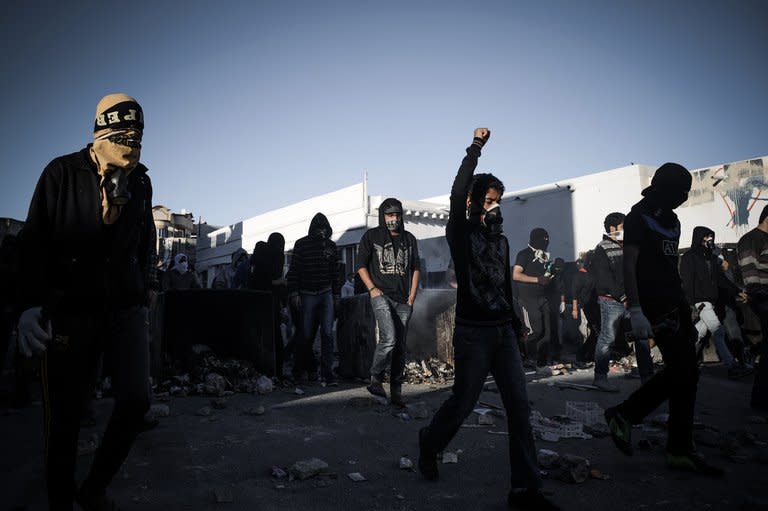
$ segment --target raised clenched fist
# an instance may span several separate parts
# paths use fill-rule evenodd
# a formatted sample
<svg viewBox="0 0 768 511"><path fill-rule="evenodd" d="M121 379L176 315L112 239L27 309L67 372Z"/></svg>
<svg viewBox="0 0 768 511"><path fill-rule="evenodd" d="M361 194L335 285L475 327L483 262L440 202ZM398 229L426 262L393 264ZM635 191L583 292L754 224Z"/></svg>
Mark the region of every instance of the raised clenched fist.
<svg viewBox="0 0 768 511"><path fill-rule="evenodd" d="M490 130L487 128L478 128L474 130L474 138L479 138L485 142L486 141L487 141L490 136Z"/></svg>

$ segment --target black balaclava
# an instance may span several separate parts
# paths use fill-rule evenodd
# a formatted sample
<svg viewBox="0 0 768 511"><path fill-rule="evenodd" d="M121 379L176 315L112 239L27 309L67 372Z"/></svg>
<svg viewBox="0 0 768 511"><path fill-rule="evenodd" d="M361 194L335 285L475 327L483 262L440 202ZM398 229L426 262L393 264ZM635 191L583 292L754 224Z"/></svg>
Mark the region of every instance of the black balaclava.
<svg viewBox="0 0 768 511"><path fill-rule="evenodd" d="M542 263L547 263L550 258L550 254L545 250L548 248L549 240L548 232L542 228L535 228L530 232L529 246L534 252L534 259Z"/></svg>
<svg viewBox="0 0 768 511"><path fill-rule="evenodd" d="M402 233L404 229L403 214L403 210L402 203L398 200L394 198L388 198L383 201L379 207L379 226L384 227L389 231L397 231L398 233ZM400 216L399 220L388 222L385 219L385 214L398 213Z"/></svg>
<svg viewBox="0 0 768 511"><path fill-rule="evenodd" d="M326 216L322 213L317 213L311 221L308 232L309 236L314 237L318 237L324 239L330 239L333 233L331 226Z"/></svg>
<svg viewBox="0 0 768 511"><path fill-rule="evenodd" d="M702 251L707 257L715 254L715 248L714 240L715 232L704 226L696 226L693 231L692 235L691 250ZM712 236L712 240L705 244L703 242L704 238L708 236Z"/></svg>
<svg viewBox="0 0 768 511"><path fill-rule="evenodd" d="M763 209L759 217L759 219L758 223L761 224L762 224L764 220L768 217L768 205L766 205Z"/></svg>
<svg viewBox="0 0 768 511"><path fill-rule="evenodd" d="M681 165L674 163L666 163L658 168L653 177L650 186L642 191L642 195L651 200L654 205L666 210L670 211L675 209L686 201L692 184L692 177L689 171Z"/></svg>
<svg viewBox="0 0 768 511"><path fill-rule="evenodd" d="M546 251L548 247L549 241L549 237L548 233L545 229L541 228L536 228L531 231L529 244L533 249Z"/></svg>

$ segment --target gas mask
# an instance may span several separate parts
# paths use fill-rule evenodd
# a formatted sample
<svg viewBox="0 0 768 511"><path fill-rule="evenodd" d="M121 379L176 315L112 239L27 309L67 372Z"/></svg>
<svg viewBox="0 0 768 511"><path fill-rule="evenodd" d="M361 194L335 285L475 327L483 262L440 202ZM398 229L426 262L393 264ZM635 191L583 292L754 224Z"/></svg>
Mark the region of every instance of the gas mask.
<svg viewBox="0 0 768 511"><path fill-rule="evenodd" d="M481 223L484 227L487 233L491 235L500 235L503 231L502 227L503 219L499 203L494 202L485 212L481 219Z"/></svg>
<svg viewBox="0 0 768 511"><path fill-rule="evenodd" d="M128 188L128 178L125 171L121 168L111 167L105 172L102 184L108 203L111 205L121 206L126 204L131 198L131 194Z"/></svg>
<svg viewBox="0 0 768 511"><path fill-rule="evenodd" d="M388 230L393 231L398 231L402 226L402 220L400 219L397 219L393 220L385 221L386 226Z"/></svg>

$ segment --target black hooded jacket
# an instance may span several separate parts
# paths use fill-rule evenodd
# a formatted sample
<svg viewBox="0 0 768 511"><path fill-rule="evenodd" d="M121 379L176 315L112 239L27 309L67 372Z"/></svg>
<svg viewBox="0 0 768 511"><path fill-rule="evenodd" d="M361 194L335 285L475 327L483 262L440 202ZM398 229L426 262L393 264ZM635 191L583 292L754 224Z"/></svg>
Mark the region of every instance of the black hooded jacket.
<svg viewBox="0 0 768 511"><path fill-rule="evenodd" d="M609 236L604 234L600 243L596 246L589 270L594 277L595 285L595 289L598 296L606 296L610 297L622 303L625 299L623 261L623 246Z"/></svg>
<svg viewBox="0 0 768 511"><path fill-rule="evenodd" d="M101 198L99 189L100 177L86 147L78 152L56 158L44 170L37 184L30 206L21 242L21 288L19 292L20 309L36 306L48 307L51 314L87 308L103 310L105 306L137 305L145 303L147 289L156 283L154 267L155 257L155 228L152 213L152 189L145 165L138 164L128 177L128 187L132 197L122 209L118 219L113 225L105 225L102 220Z"/></svg>
<svg viewBox="0 0 768 511"><path fill-rule="evenodd" d="M481 151L479 147L473 144L467 150L453 184L450 197L450 216L446 231L446 236L454 263L458 286L457 291L456 323L473 326L491 326L512 323L516 331L520 332L521 324L513 309L512 279L509 264L509 243L503 235L487 236L483 231L476 211L470 213L470 219L466 219L466 199L472 185L472 179ZM486 192L478 187L472 197L473 205L482 204L482 196Z"/></svg>
<svg viewBox="0 0 768 511"><path fill-rule="evenodd" d="M340 296L340 289L338 275L338 257L337 246L330 238L333 232L327 217L323 213L318 213L313 217L308 230L308 235L296 241L294 246L289 270L286 276L288 284L289 294L294 295L299 293L306 294L318 294L329 291L335 296Z"/></svg>
<svg viewBox="0 0 768 511"><path fill-rule="evenodd" d="M698 226L693 229L691 248L681 257L680 266L680 273L684 291L691 305L701 302L709 302L714 305L718 303L719 299L724 298L728 295L738 294L739 289L725 275L722 269L722 262L716 253L701 244L705 236L712 235L714 243L714 231L706 227Z"/></svg>
<svg viewBox="0 0 768 511"><path fill-rule="evenodd" d="M379 207L379 225L365 232L360 241L357 254L357 269L366 268L375 286L386 296L400 303L407 303L410 291L411 280L414 272L420 270L420 263L417 240L411 233L405 230L402 222L398 231L399 235L393 236L386 226L384 210L391 206L397 206L402 212L402 204L396 199L388 198Z"/></svg>

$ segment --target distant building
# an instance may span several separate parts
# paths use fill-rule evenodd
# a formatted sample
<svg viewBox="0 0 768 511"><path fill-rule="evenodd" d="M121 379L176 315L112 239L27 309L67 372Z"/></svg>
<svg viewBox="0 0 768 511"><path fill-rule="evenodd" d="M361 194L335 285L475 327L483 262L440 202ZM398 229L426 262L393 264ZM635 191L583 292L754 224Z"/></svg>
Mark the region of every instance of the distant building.
<svg viewBox="0 0 768 511"><path fill-rule="evenodd" d="M205 235L218 227L211 226L204 222L196 222L193 214L184 209L179 213L175 213L163 205L155 205L153 209L153 216L157 237L156 244L158 259L162 264L163 269L167 269L170 262L177 253L186 253L191 264L195 267L197 242L198 236Z"/></svg>
<svg viewBox="0 0 768 511"><path fill-rule="evenodd" d="M366 181L346 188L318 196L215 230L198 240L197 268L200 273L207 272L206 279L209 286L218 268L231 263L231 254L240 247L251 253L257 241L266 241L271 232L280 232L286 240L287 261L296 240L307 235L312 217L320 211L327 216L333 230L332 238L337 244L341 261L345 264L347 276L354 272L357 246L362 235L368 228L378 226L378 206L384 200L385 196L368 196ZM396 197L403 203L405 227L419 240L419 250L422 261L422 273L425 286L442 279L450 259L447 243L444 236L448 215L448 209L442 205Z"/></svg>

